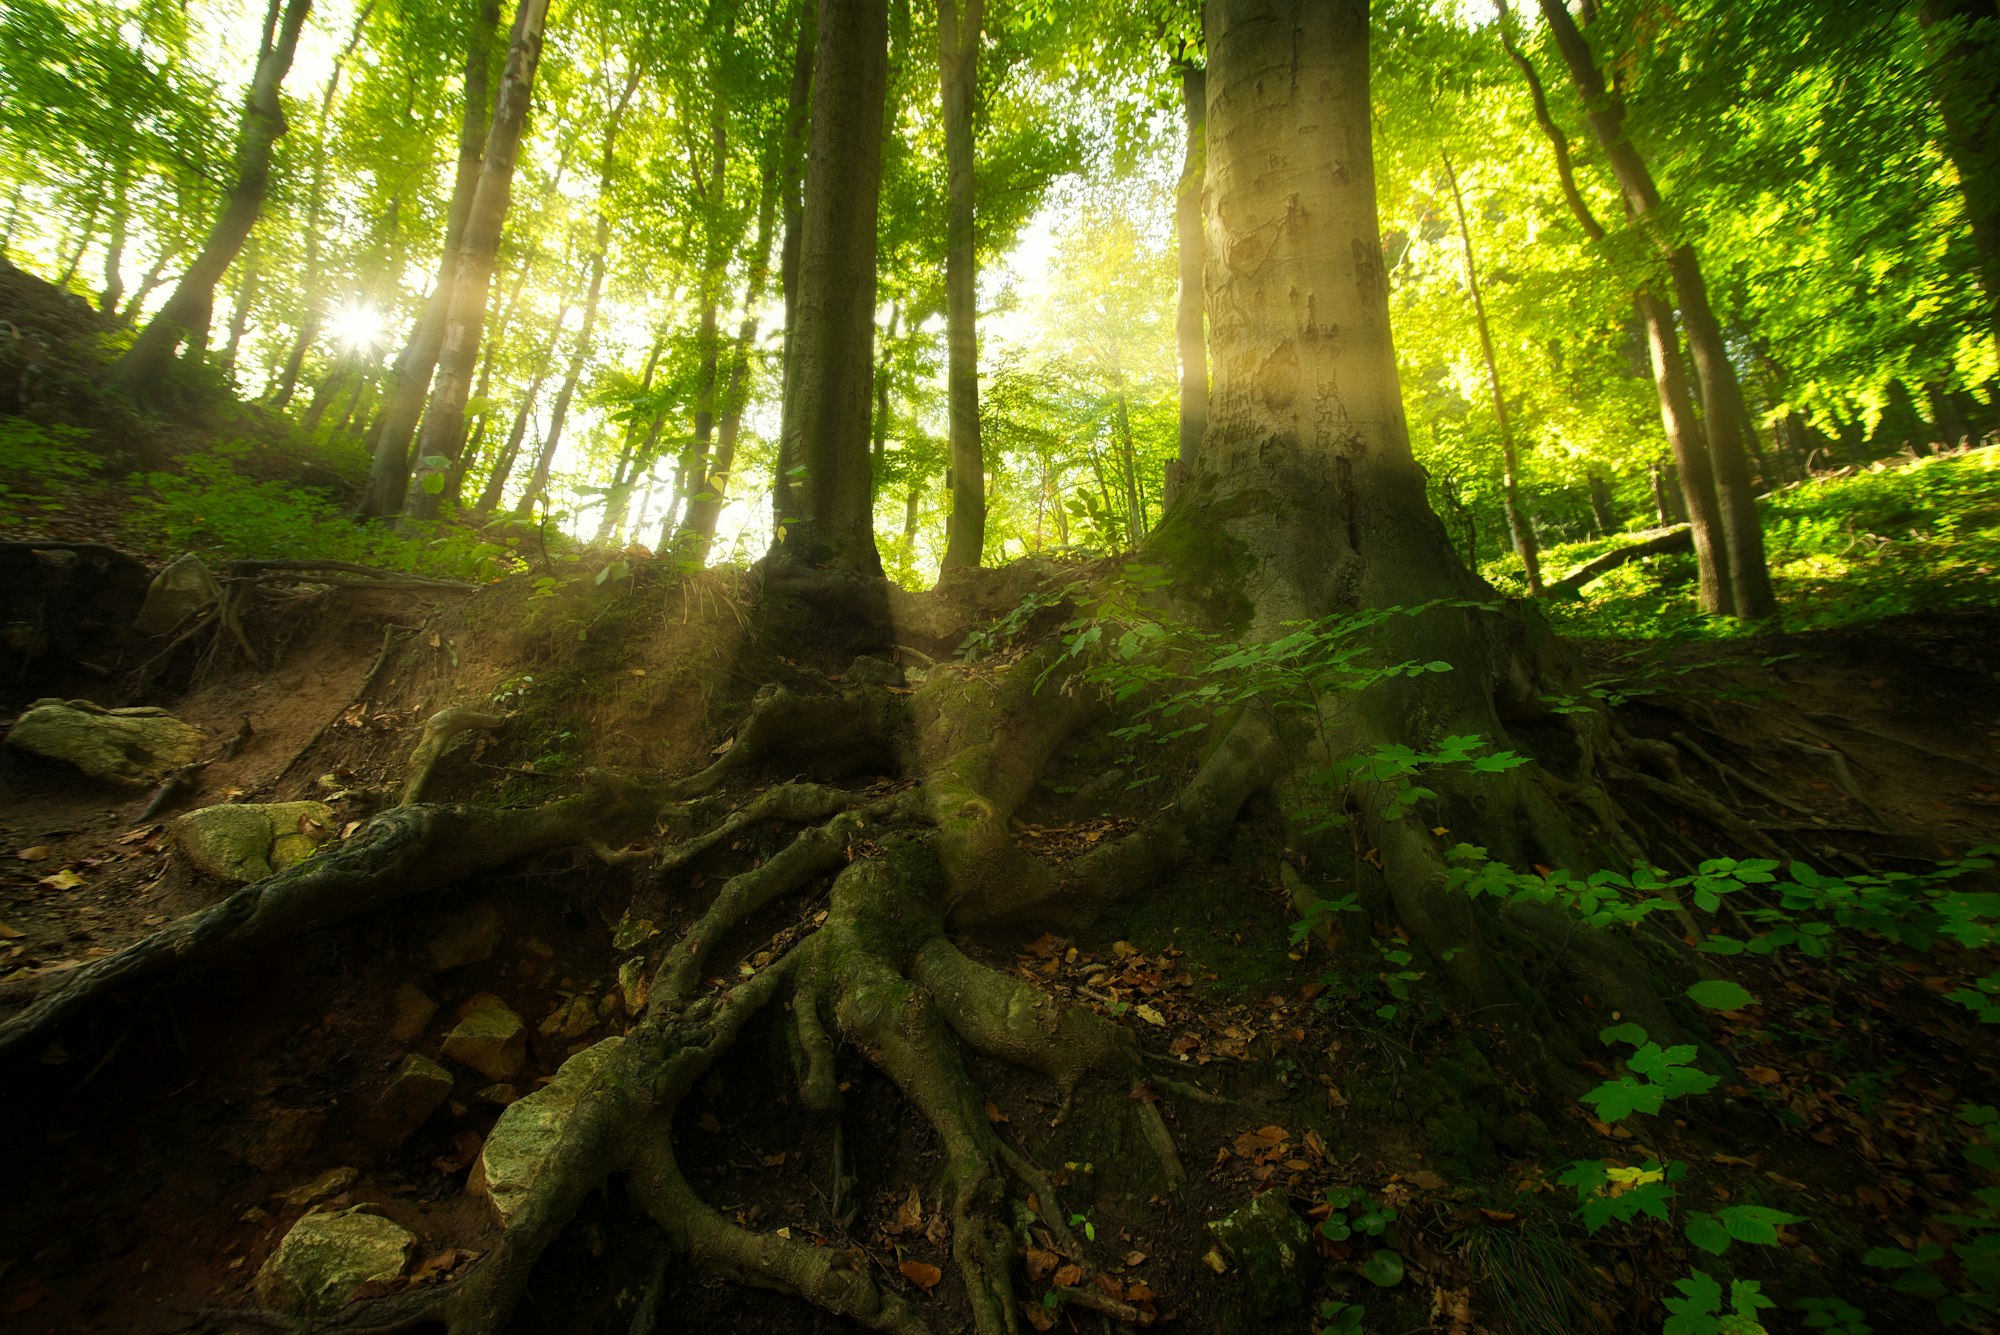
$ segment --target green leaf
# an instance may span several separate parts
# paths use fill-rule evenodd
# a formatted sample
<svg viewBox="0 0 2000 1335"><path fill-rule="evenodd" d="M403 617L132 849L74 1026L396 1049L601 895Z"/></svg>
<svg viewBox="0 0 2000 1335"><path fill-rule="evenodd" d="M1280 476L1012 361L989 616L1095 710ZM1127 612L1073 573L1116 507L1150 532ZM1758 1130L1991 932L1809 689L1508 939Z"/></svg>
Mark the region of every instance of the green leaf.
<svg viewBox="0 0 2000 1335"><path fill-rule="evenodd" d="M1708 1008L1723 1011L1733 1011L1756 1003L1755 998L1745 989L1734 981L1716 979L1699 982L1688 988L1685 995L1698 1004Z"/></svg>
<svg viewBox="0 0 2000 1335"><path fill-rule="evenodd" d="M445 488L446 479L442 474L430 473L422 477L421 485L425 493L431 495L440 495Z"/></svg>
<svg viewBox="0 0 2000 1335"><path fill-rule="evenodd" d="M1777 1230L1779 1226L1804 1222L1803 1218L1780 1210L1754 1205L1737 1205L1724 1208L1716 1213L1732 1240L1760 1245L1777 1245L1779 1241Z"/></svg>
<svg viewBox="0 0 2000 1335"><path fill-rule="evenodd" d="M1699 1248L1712 1254L1720 1255L1728 1249L1731 1239L1729 1232L1715 1215L1697 1211L1690 1216L1683 1230L1689 1241Z"/></svg>
<svg viewBox="0 0 2000 1335"><path fill-rule="evenodd" d="M1627 1022L1601 1030L1599 1035L1600 1041L1608 1045L1617 1042L1625 1042L1637 1047L1648 1043L1648 1036L1646 1030L1636 1023Z"/></svg>
<svg viewBox="0 0 2000 1335"><path fill-rule="evenodd" d="M1391 1249L1379 1249L1371 1254L1363 1267L1363 1275L1379 1287L1392 1287L1404 1280L1405 1268L1401 1254Z"/></svg>

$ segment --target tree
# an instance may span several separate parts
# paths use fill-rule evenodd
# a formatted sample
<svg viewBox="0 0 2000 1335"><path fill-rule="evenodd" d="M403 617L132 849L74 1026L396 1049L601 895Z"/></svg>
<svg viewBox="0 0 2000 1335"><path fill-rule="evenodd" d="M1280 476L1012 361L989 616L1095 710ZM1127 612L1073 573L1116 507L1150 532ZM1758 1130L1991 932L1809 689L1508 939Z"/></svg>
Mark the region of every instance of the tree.
<svg viewBox="0 0 2000 1335"><path fill-rule="evenodd" d="M799 474L789 497L780 489L776 519L780 538L771 555L779 564L881 573L873 532L873 498L869 451L875 291L875 247L886 75L888 17L884 0L825 0L821 7L812 87L810 145L805 182L794 329L789 338L780 459Z"/></svg>
<svg viewBox="0 0 2000 1335"><path fill-rule="evenodd" d="M1996 351L2000 351L2000 75L2000 7L1992 0L1921 0L1916 15L1934 46L1932 71L1946 131L1946 142L1957 169L1969 226L1978 253Z"/></svg>
<svg viewBox="0 0 2000 1335"><path fill-rule="evenodd" d="M958 0L938 0L942 101L947 170L947 207L945 281L949 387L951 508L949 512L943 568L980 565L986 541L985 463L980 437L976 320L977 290L973 121L983 20L983 0L967 0L961 16Z"/></svg>
<svg viewBox="0 0 2000 1335"><path fill-rule="evenodd" d="M262 212L269 185L274 145L288 128L281 95L312 0L272 0L265 21L265 38L242 113L234 162L234 177L224 208L215 221L203 247L171 295L111 371L112 380L143 396L153 395L182 344L192 338L205 339L212 314L215 287L236 260Z"/></svg>

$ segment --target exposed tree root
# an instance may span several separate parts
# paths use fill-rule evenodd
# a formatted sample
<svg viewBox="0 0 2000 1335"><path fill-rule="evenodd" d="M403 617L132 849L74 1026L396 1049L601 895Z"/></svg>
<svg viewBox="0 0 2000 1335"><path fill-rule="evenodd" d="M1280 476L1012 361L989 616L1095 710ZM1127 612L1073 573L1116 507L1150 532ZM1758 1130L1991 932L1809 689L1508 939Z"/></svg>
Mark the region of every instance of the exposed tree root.
<svg viewBox="0 0 2000 1335"><path fill-rule="evenodd" d="M0 1025L0 1059L50 1035L57 1024L103 998L148 978L209 968L304 931L347 919L406 896L446 885L518 857L575 841L638 810L626 786L601 778L596 792L523 812L457 804L401 806L377 816L347 841L237 891L216 905L182 919L112 955L65 972L37 977L38 997Z"/></svg>
<svg viewBox="0 0 2000 1335"><path fill-rule="evenodd" d="M457 738L467 732L499 728L511 718L511 714L489 714L461 706L453 706L433 714L427 721L420 739L409 760L400 800L404 805L418 802L435 766Z"/></svg>

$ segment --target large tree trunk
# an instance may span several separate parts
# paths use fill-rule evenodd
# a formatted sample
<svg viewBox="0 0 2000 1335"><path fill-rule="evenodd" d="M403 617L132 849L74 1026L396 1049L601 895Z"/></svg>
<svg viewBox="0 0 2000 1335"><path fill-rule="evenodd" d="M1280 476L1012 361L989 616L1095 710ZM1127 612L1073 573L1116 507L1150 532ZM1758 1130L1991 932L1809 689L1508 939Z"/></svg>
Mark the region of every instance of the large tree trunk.
<svg viewBox="0 0 2000 1335"><path fill-rule="evenodd" d="M957 0L939 0L940 67L947 176L945 279L948 368L949 452L952 486L943 569L979 565L983 555L986 518L983 454L980 435L976 321L975 149L972 120L983 17L983 0L966 0L962 14Z"/></svg>
<svg viewBox="0 0 2000 1335"><path fill-rule="evenodd" d="M1746 460L1750 425L1739 384L1711 304L1698 257L1691 245L1677 243L1666 228L1662 198L1645 162L1627 133L1623 101L1609 90L1589 44L1562 0L1540 0L1540 7L1587 110L1589 119L1632 214L1648 231L1668 265L1701 388L1707 440L1722 523L1726 529L1728 573L1735 615L1746 620L1763 619L1777 612Z"/></svg>
<svg viewBox="0 0 2000 1335"><path fill-rule="evenodd" d="M1994 0L1921 0L1916 11L1932 51L1931 74L1945 127L1945 144L1955 165L1976 250L1996 349L2000 349L2000 92L1996 92L1994 71L2000 68L2000 5Z"/></svg>
<svg viewBox="0 0 2000 1335"><path fill-rule="evenodd" d="M1520 499L1518 453L1506 404L1489 325L1478 278L1475 254L1457 175L1447 154L1442 160L1453 201L1465 256L1467 278L1501 442L1503 469L1503 505L1514 547L1524 564L1526 589L1531 596L1542 593L1539 546L1533 523Z"/></svg>
<svg viewBox="0 0 2000 1335"><path fill-rule="evenodd" d="M260 54L241 120L234 161L234 178L222 210L203 247L170 297L111 371L113 381L144 397L154 393L183 342L196 333L205 334L215 286L235 261L260 216L269 185L274 146L287 129L281 94L312 0L272 0L265 24L269 36Z"/></svg>
<svg viewBox="0 0 2000 1335"><path fill-rule="evenodd" d="M458 157L442 252L434 288L392 371L387 406L377 430L370 476L359 514L366 519L392 515L404 497L410 473L410 447L431 388L455 287L461 248L479 184L490 120L489 65L498 19L498 0L482 0L469 40L465 69L465 104L458 143Z"/></svg>
<svg viewBox="0 0 2000 1335"><path fill-rule="evenodd" d="M536 72L542 49L548 0L520 0L471 209L467 217L438 358L436 376L416 452L420 459L453 458L464 440L466 407L476 369L499 244L510 205L515 164L532 99Z"/></svg>
<svg viewBox="0 0 2000 1335"><path fill-rule="evenodd" d="M872 483L868 450L876 280L876 235L886 77L887 16L885 0L823 0L819 24L797 294L783 421L781 458L805 472L792 490L791 514L781 505L777 517L779 538L770 555L781 565L834 568L879 576L881 567L872 527Z"/></svg>
<svg viewBox="0 0 2000 1335"><path fill-rule="evenodd" d="M1167 479L1165 503L1171 507L1182 477L1193 467L1206 429L1209 403L1209 382L1203 290L1204 252L1202 229L1202 189L1206 166L1205 130L1207 110L1206 71L1187 59L1178 63L1186 140L1183 167L1176 194L1176 232L1179 284L1176 303L1176 339L1179 367L1178 455Z"/></svg>

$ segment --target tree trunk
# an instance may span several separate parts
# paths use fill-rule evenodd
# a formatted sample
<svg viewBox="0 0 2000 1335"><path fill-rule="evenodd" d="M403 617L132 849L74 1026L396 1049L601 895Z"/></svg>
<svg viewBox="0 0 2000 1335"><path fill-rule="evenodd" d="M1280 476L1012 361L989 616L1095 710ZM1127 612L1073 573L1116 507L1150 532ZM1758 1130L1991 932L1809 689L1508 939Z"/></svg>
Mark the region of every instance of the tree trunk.
<svg viewBox="0 0 2000 1335"><path fill-rule="evenodd" d="M228 337L221 359L221 365L233 375L236 365L241 342L246 330L250 311L254 302L259 281L257 270L246 265L238 281L228 328Z"/></svg>
<svg viewBox="0 0 2000 1335"><path fill-rule="evenodd" d="M777 200L775 173L767 169L763 177L743 315L732 349L728 378L722 394L715 452L702 490L689 503L681 532L687 558L705 557L714 538L721 511L727 503L736 450L748 396L748 381L759 323L759 314L770 275L769 259Z"/></svg>
<svg viewBox="0 0 2000 1335"><path fill-rule="evenodd" d="M1707 441L1721 521L1726 528L1727 570L1735 616L1754 621L1777 613L1746 458L1749 425L1736 375L1710 302L1699 259L1690 245L1676 244L1666 230L1661 196L1644 161L1626 132L1623 101L1609 91L1589 45L1562 0L1540 0L1540 6L1630 210L1652 237L1668 265L1703 395ZM1688 476L1684 460L1683 471L1693 509L1700 481Z"/></svg>
<svg viewBox="0 0 2000 1335"><path fill-rule="evenodd" d="M983 453L980 436L976 320L975 151L972 120L983 17L983 0L966 0L961 15L959 0L939 0L940 66L947 183L945 282L948 365L947 380L952 491L942 569L980 565L983 556L986 520Z"/></svg>
<svg viewBox="0 0 2000 1335"><path fill-rule="evenodd" d="M496 510L525 438L533 405L546 375L545 363L537 371L522 395L509 436L498 455L475 507L480 514L491 514Z"/></svg>
<svg viewBox="0 0 2000 1335"><path fill-rule="evenodd" d="M476 369L498 248L510 205L514 170L535 84L549 0L520 0L471 208L467 216L438 353L436 375L416 451L419 461L454 457L464 440L466 407Z"/></svg>
<svg viewBox="0 0 2000 1335"><path fill-rule="evenodd" d="M1183 167L1176 194L1176 231L1179 283L1176 304L1176 339L1179 367L1178 456L1168 478L1164 504L1172 506L1182 477L1193 467L1206 427L1209 402L1209 379L1203 299L1202 187L1205 174L1206 71L1185 59L1178 64L1186 139Z"/></svg>
<svg viewBox="0 0 2000 1335"><path fill-rule="evenodd" d="M804 226L803 197L803 171L812 97L818 26L818 0L799 0L793 67L780 178L784 228L780 267L785 323L781 370L782 401L789 404L794 363L794 339L799 317L799 277ZM782 527L794 511L794 465L788 440L781 431L774 468L772 502L777 523Z"/></svg>
<svg viewBox="0 0 2000 1335"><path fill-rule="evenodd" d="M1640 292L1637 301L1646 332L1663 424L1673 451L1697 559L1699 600L1703 610L1715 615L1736 614L1735 588L1728 577L1730 566L1727 543L1734 535L1724 527L1714 487L1714 474L1704 425L1696 419L1670 310L1652 293Z"/></svg>
<svg viewBox="0 0 2000 1335"><path fill-rule="evenodd" d="M711 115L711 164L703 194L707 202L708 226L703 249L702 304L696 342L700 351L692 434L683 453L676 474L676 493L689 499L689 515L693 515L694 497L712 494L710 449L715 427L720 375L719 322L723 288L729 259L721 220L727 209L726 178L729 142L722 106L722 90L719 84L712 90L716 100ZM673 545L671 516L660 537L663 550ZM700 190L700 173L697 166L695 176Z"/></svg>
<svg viewBox="0 0 2000 1335"><path fill-rule="evenodd" d="M313 0L272 0L266 21L267 32L275 25L275 35L262 49L241 120L234 162L234 178L224 207L201 250L171 296L111 371L113 381L142 396L152 396L182 343L192 334L197 319L212 310L214 288L235 261L260 216L269 184L274 145L287 127L280 92Z"/></svg>
<svg viewBox="0 0 2000 1335"><path fill-rule="evenodd" d="M1592 471L1587 476L1587 497L1599 535L1608 536L1621 530L1614 510L1610 488L1604 476L1600 472Z"/></svg>
<svg viewBox="0 0 2000 1335"><path fill-rule="evenodd" d="M464 79L465 101L458 143L458 158L436 283L393 368L387 404L377 432L368 486L359 512L362 518L384 518L394 513L405 495L410 472L410 446L429 395L453 299L461 249L479 185L492 108L489 97L491 47L497 31L498 0L481 0L469 37Z"/></svg>
<svg viewBox="0 0 2000 1335"><path fill-rule="evenodd" d="M876 279L876 239L886 75L887 0L823 0L817 43L796 310L783 419L781 457L805 471L792 496L792 513L778 512L779 537L770 554L779 564L881 574L872 525L872 482L868 452Z"/></svg>
<svg viewBox="0 0 2000 1335"><path fill-rule="evenodd" d="M1478 277L1475 254L1457 175L1447 153L1442 159L1455 210L1465 256L1467 278L1501 442L1503 469L1503 505L1514 547L1524 564L1526 589L1532 597L1542 593L1539 546L1533 522L1522 505L1519 492L1519 462Z"/></svg>
<svg viewBox="0 0 2000 1335"><path fill-rule="evenodd" d="M104 283L99 302L99 310L109 315L115 312L125 292L122 269L130 218L127 175L120 169L114 177L111 197L112 217L103 270Z"/></svg>
<svg viewBox="0 0 2000 1335"><path fill-rule="evenodd" d="M1124 376L1121 370L1116 377L1116 425L1123 469L1128 543L1135 548L1144 542L1146 534L1145 516L1135 451L1130 422L1128 396Z"/></svg>
<svg viewBox="0 0 2000 1335"><path fill-rule="evenodd" d="M2000 68L2000 7L1995 0L1921 0L1916 11L1931 51L1931 74L1945 128L1946 147L1956 167L1970 229L1980 261L1981 282L1987 298L1989 328L2000 351L2000 96L1995 96L1994 71Z"/></svg>

